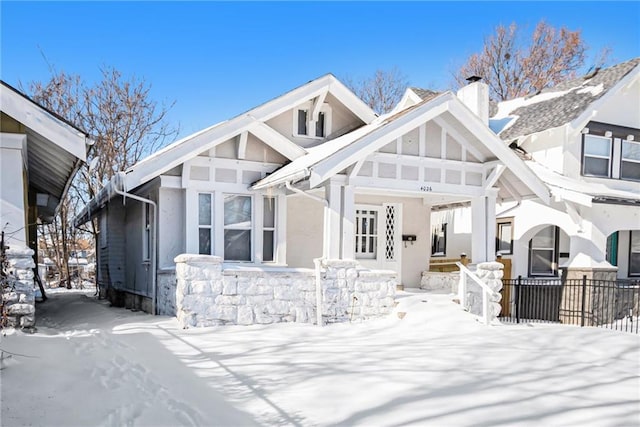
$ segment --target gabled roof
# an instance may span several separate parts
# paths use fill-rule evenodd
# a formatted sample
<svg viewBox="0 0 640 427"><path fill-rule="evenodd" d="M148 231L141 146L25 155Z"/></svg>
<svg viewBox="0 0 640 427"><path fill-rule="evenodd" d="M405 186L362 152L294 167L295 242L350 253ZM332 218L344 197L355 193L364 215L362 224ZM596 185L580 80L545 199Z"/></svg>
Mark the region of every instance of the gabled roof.
<svg viewBox="0 0 640 427"><path fill-rule="evenodd" d="M434 98L440 94L442 93L440 92L434 91L432 90L415 87L410 87L409 89L414 93L423 101L427 101Z"/></svg>
<svg viewBox="0 0 640 427"><path fill-rule="evenodd" d="M498 103L498 113L491 119L492 127L504 141L510 141L519 137L558 127L572 122L577 119L590 108L594 102L605 97L624 80L632 78L631 74L637 75L640 69L640 58L636 58L605 69L595 71L585 76L568 81L542 91L534 96L518 98Z"/></svg>
<svg viewBox="0 0 640 427"><path fill-rule="evenodd" d="M219 143L229 139L245 131L269 132L264 122L302 103L328 92L333 95L365 123L369 123L375 119L376 115L371 109L332 74L328 74L317 79L313 80L278 97L233 118L193 134L175 142L154 154L149 156L127 170L125 190L130 190L177 166L192 157L215 146ZM264 141L286 157L292 160L304 155L307 151L283 136L272 141ZM277 136L272 131L270 135Z"/></svg>
<svg viewBox="0 0 640 427"><path fill-rule="evenodd" d="M50 195L49 202L46 206L39 205L38 210L39 216L46 221L51 219L68 189L71 181L80 163L86 160L86 152L87 144L91 142L87 134L58 115L48 110L5 82L0 80L0 111L24 126L27 137L27 147L26 157L28 172L29 185L39 193Z"/></svg>
<svg viewBox="0 0 640 427"><path fill-rule="evenodd" d="M500 160L539 197L545 201L549 201L549 193L547 188L537 177L494 133L451 92L446 92L398 112L382 116L370 124L342 137L326 143L302 157L281 168L270 175L254 184L253 189L260 189L278 185L288 182L309 178L311 187L315 187L334 175L379 149L388 142L388 138L396 138L421 124L448 112L481 141L493 155Z"/></svg>

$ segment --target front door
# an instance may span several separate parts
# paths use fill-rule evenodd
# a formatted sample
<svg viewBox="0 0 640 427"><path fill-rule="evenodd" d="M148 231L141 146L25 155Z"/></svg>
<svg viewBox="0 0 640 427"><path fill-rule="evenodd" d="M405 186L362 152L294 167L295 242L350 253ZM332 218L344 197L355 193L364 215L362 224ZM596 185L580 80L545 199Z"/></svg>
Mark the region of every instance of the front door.
<svg viewBox="0 0 640 427"><path fill-rule="evenodd" d="M355 247L355 257L365 267L372 269L395 270L399 278L397 283L401 283L401 204L383 204L382 206L366 205L356 205Z"/></svg>

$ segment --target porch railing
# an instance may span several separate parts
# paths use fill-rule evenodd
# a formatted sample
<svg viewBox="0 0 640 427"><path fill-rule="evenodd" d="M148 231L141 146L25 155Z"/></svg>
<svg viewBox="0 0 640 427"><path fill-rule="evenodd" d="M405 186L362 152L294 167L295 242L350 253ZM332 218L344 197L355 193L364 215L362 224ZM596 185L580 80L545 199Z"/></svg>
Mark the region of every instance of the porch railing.
<svg viewBox="0 0 640 427"><path fill-rule="evenodd" d="M545 279L530 279L519 277L514 280L504 280L502 292L503 299L500 319L504 322L538 322L572 324L582 326L593 326L635 333L640 333L640 280L633 281L625 280L608 281L604 280L590 280L585 276L581 279L560 280L555 278Z"/></svg>
<svg viewBox="0 0 640 427"><path fill-rule="evenodd" d="M482 322L487 325L491 323L490 297L498 297L499 293L495 292L476 275L460 262L456 263L460 271L460 279L458 290L458 296L462 307L467 308L467 277L475 283L482 289L482 313L479 317Z"/></svg>

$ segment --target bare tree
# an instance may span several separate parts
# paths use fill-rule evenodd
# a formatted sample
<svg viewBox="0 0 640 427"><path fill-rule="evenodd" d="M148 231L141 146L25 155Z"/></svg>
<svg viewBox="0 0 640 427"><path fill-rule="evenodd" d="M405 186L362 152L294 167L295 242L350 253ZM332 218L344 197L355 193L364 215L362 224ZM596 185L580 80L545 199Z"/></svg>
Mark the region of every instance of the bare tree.
<svg viewBox="0 0 640 427"><path fill-rule="evenodd" d="M500 25L495 29L495 33L485 39L483 50L470 56L467 61L454 75L457 86L465 85L465 79L473 75L482 77L489 86L491 99L498 101L539 93L542 89L553 86L565 80L575 77L577 72L584 64L587 47L579 31L572 31L564 27L557 29L540 20L536 26L528 41L523 42L520 37L520 29L514 22L508 27ZM597 60L601 63L606 60L606 51Z"/></svg>
<svg viewBox="0 0 640 427"><path fill-rule="evenodd" d="M167 125L167 114L172 105L160 105L151 98L151 87L144 79L126 78L115 68L106 67L101 70L102 79L93 86L87 86L79 76L53 70L51 79L45 83L33 82L29 86L33 99L90 134L95 141L87 156L87 163L82 166L76 176L55 220L46 229L50 235L48 239L55 247L60 270L70 289L70 270L68 264L70 248L80 237L72 225L77 209L88 202L119 171L124 170L137 162L144 156L154 152L177 134L177 129ZM91 221L91 229L86 231L92 234L94 246L98 235L97 224Z"/></svg>
<svg viewBox="0 0 640 427"><path fill-rule="evenodd" d="M379 69L375 71L374 76L356 81L348 77L344 79L346 85L371 108L377 113L381 114L389 112L395 107L402 97L409 83L406 76L400 72L396 67L388 71Z"/></svg>

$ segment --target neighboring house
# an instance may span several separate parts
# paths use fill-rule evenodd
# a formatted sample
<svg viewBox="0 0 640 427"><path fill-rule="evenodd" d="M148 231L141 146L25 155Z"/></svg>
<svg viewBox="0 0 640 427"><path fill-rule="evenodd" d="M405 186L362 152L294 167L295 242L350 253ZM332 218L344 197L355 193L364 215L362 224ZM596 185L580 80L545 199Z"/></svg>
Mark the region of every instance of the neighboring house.
<svg viewBox="0 0 640 427"><path fill-rule="evenodd" d="M512 261L512 277L558 277L561 270L602 277L640 278L640 57L605 69L597 69L585 76L558 85L535 95L499 103L497 112L490 121L490 126L504 142L522 157L529 168L550 189L553 203L547 204L537 199L519 198L516 203L501 202L496 208L497 251ZM434 214L434 223L447 224L446 256L457 257L462 252L473 253L468 235L470 208L460 208ZM606 276L597 276L599 270Z"/></svg>
<svg viewBox="0 0 640 427"><path fill-rule="evenodd" d="M99 216L98 279L111 298L127 305L136 305L148 311L174 314L176 309L185 326L195 324L245 323L308 319L303 309L323 305L322 315L331 321L341 318L345 304L363 304L362 315L388 312L394 298L385 289L389 271L396 282L416 288L428 266L430 251L430 214L432 207L469 202L473 212L473 250L476 262L495 259L495 200L517 200L534 197L549 202L549 191L540 179L488 128L488 87L475 81L457 93L438 94L379 118L331 74L304 85L243 114L174 143L115 177L78 217L77 224ZM303 294L301 306L290 303L295 289L314 290L313 271L315 259L322 259L323 272L316 271L316 296ZM217 255L224 263L214 269L206 269L219 258L181 254ZM176 294L176 276L179 296L173 309L165 299ZM184 306L193 303L194 292L201 296L201 304L186 310ZM376 291L362 298L350 299L369 289ZM246 308L252 304L267 304L259 309Z"/></svg>
<svg viewBox="0 0 640 427"><path fill-rule="evenodd" d="M22 280L17 292L27 295L20 303L8 308L8 313L22 319L19 326L32 326L34 321L33 310L33 276L31 269L37 264L32 257L37 253L37 224L51 221L67 191L71 181L81 162L86 161L86 146L89 141L86 134L53 113L47 110L4 82L0 82L0 219L9 251L10 264Z"/></svg>

